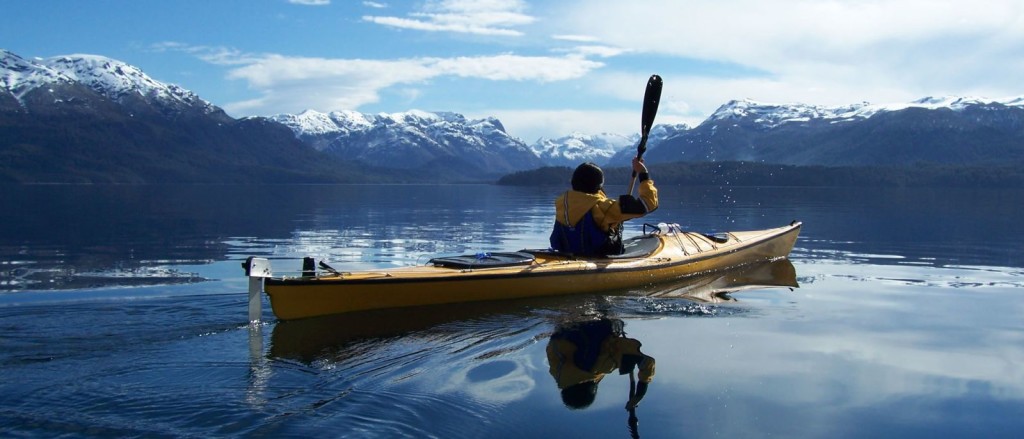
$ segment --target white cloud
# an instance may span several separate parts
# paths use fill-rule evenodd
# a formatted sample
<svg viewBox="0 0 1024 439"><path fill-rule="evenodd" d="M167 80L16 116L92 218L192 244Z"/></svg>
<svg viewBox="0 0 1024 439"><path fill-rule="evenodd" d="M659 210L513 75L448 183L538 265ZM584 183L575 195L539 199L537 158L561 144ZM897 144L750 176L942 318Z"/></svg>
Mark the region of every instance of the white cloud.
<svg viewBox="0 0 1024 439"><path fill-rule="evenodd" d="M479 78L494 80L504 80L548 82L566 80L581 77L593 70L603 66L602 63L574 56L560 57L534 57L506 54L506 55L471 57L462 57L441 59L435 58L425 58L421 60L433 66L439 74L455 75L460 77Z"/></svg>
<svg viewBox="0 0 1024 439"><path fill-rule="evenodd" d="M974 3L955 0L837 0L829 1L783 0L768 2L754 0L669 2L652 0L621 1L601 0L560 4L559 9L545 12L545 16L562 17L555 28L564 35L588 35L608 46L625 48L634 53L655 55L667 65L683 65L672 60L698 60L746 67L752 71L765 72L758 79L745 75L677 78L681 75L694 75L683 66L676 72L664 71L666 86L685 78L689 89L679 91L685 99L698 101L709 95L719 104L730 98L750 97L762 100L777 99L784 102L837 103L898 101L933 94L970 94L1008 96L1021 94L1019 78L1024 76L1024 4L1016 0L980 0ZM693 82L717 90L698 88ZM707 102L693 107L708 108Z"/></svg>
<svg viewBox="0 0 1024 439"><path fill-rule="evenodd" d="M573 56L559 57L530 57L507 54L491 56L445 58L416 58L393 60L334 59L303 57L293 57L271 54L258 56L240 55L235 65L243 64L228 71L228 79L245 80L261 97L240 102L225 104L225 109L232 113L251 114L264 114L299 111L309 108L321 110L356 110L362 106L378 102L381 90L403 86L399 91L402 96L414 97L418 92L408 86L421 85L432 79L445 76L503 81L535 81L540 83L566 80L581 77L604 64ZM216 62L232 65L232 60L215 57Z"/></svg>
<svg viewBox="0 0 1024 439"><path fill-rule="evenodd" d="M609 58L621 55L629 51L623 48L598 45L586 45L584 46L578 46L567 49L556 49L555 52L563 52L574 53L583 56L595 56L603 58Z"/></svg>
<svg viewBox="0 0 1024 439"><path fill-rule="evenodd" d="M224 47L187 45L179 42L168 41L151 45L149 49L156 52L169 51L176 51L190 54L202 60L212 64L221 65L241 65L253 63L259 60L260 56L246 54L236 49Z"/></svg>
<svg viewBox="0 0 1024 439"><path fill-rule="evenodd" d="M329 5L331 0L288 0L289 3L302 5L317 6Z"/></svg>
<svg viewBox="0 0 1024 439"><path fill-rule="evenodd" d="M369 16L364 16L362 19L369 22L399 28L425 31L465 33L483 35L506 36L521 36L522 32L506 29L482 26L477 24L464 22L445 22L436 18L428 21L407 18L393 17Z"/></svg>
<svg viewBox="0 0 1024 439"><path fill-rule="evenodd" d="M427 2L420 11L411 13L406 17L382 16L365 16L361 18L365 21L392 27L425 31L465 33L471 34L505 36L522 36L522 32L511 28L527 25L535 21L534 17L524 14L525 4L522 0L443 0Z"/></svg>
<svg viewBox="0 0 1024 439"><path fill-rule="evenodd" d="M955 0L907 0L896 2L883 0L830 1L782 0L771 2L741 0L728 2L698 1L681 3L647 0L628 2L600 0L587 2L587 9L572 4L573 14L566 14L565 23L571 29L581 29L605 42L646 51L680 56L709 58L756 65L780 65L792 59L809 59L821 61L839 61L887 46L918 47L955 38L1023 36L1024 30L1013 27L1020 22L1023 5L1013 0L980 0L970 4Z"/></svg>
<svg viewBox="0 0 1024 439"><path fill-rule="evenodd" d="M387 8L387 4L379 2L371 1L364 1L362 5L373 8L382 9Z"/></svg>
<svg viewBox="0 0 1024 439"><path fill-rule="evenodd" d="M594 43L599 41L598 39L592 36L586 35L553 35L552 39L558 40L569 41L584 43Z"/></svg>

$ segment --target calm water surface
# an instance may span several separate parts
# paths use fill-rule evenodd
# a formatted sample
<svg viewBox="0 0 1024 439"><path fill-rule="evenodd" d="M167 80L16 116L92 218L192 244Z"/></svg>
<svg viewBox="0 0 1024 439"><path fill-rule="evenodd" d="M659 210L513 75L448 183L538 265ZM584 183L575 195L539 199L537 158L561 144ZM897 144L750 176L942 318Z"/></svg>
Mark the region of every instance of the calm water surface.
<svg viewBox="0 0 1024 439"><path fill-rule="evenodd" d="M806 224L789 261L615 294L397 310L285 322L276 321L265 302L263 324L246 326L246 284L239 263L250 254L271 258L276 272L299 271L301 256L315 256L342 270L421 264L434 255L545 247L556 189L479 186L57 186L3 187L0 203L0 437L790 437L1020 437L1024 424L1024 241L1022 191L662 187L662 206L646 222L674 222L704 232L776 227L798 218ZM601 318L618 319L658 364L652 385L636 412L638 426L628 426L629 376L610 374L601 381L594 403L583 409L567 409L551 375L545 350L551 335L569 322ZM746 283L800 287L751 288L722 297L710 293L741 287ZM640 232L640 221L626 231Z"/></svg>

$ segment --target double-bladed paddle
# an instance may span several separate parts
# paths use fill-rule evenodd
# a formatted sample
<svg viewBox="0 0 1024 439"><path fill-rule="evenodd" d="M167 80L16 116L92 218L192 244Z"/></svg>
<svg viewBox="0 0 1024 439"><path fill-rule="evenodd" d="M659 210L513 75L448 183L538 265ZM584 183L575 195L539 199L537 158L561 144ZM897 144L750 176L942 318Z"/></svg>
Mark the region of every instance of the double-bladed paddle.
<svg viewBox="0 0 1024 439"><path fill-rule="evenodd" d="M641 138L637 147L637 158L641 158L646 150L646 143L656 115L660 101L663 85L662 78L656 74L650 77L646 87L643 104L641 123ZM637 177L637 172L633 172L628 194L632 195Z"/></svg>

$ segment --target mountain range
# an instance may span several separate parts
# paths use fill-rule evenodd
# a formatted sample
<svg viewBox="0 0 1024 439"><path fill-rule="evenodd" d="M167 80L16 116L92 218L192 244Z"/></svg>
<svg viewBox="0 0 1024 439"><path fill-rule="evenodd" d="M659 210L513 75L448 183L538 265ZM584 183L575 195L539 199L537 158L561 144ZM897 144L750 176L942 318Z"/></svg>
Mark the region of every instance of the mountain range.
<svg viewBox="0 0 1024 439"><path fill-rule="evenodd" d="M410 170L458 165L463 175L494 178L506 173L543 166L543 161L520 140L508 134L499 120L492 118L471 120L459 114L448 112L411 111L391 114L367 114L350 111L324 113L308 110L297 115L281 114L269 118L292 129L297 138L318 151L337 158L382 166L402 170Z"/></svg>
<svg viewBox="0 0 1024 439"><path fill-rule="evenodd" d="M652 146L646 156L650 161L669 162L741 161L795 165L856 166L907 166L921 164L961 166L981 166L1011 163L1024 163L1024 97L997 100L981 98L953 97L938 98L928 97L910 103L878 105L864 103L846 106L829 107L798 104L767 104L744 100L732 101L722 106L697 127L677 133ZM632 152L623 150L613 161L623 162Z"/></svg>
<svg viewBox="0 0 1024 439"><path fill-rule="evenodd" d="M500 175L547 166L574 166L584 160L614 166L628 163L640 135L574 133L555 139L540 139L529 145L510 134L496 118L470 119L456 113L417 111L371 114L349 111L321 112L310 110L301 113L236 119L185 88L156 81L136 67L98 55L74 55L30 60L0 49L0 182L107 182L130 183L193 182L337 182L492 181ZM998 100L956 97L928 98L900 105L859 104L837 107L760 103L747 100L729 101L698 126L655 124L650 136L646 158L650 163L741 161L795 165L859 166L934 164L981 166L991 164L1024 163L1024 97Z"/></svg>
<svg viewBox="0 0 1024 439"><path fill-rule="evenodd" d="M331 160L299 141L287 127L263 118L233 119L217 107L182 88L153 80L137 68L112 59L90 55L76 55L29 60L7 51L0 51L0 182L41 183L172 183L330 182L357 181L359 170L349 164Z"/></svg>

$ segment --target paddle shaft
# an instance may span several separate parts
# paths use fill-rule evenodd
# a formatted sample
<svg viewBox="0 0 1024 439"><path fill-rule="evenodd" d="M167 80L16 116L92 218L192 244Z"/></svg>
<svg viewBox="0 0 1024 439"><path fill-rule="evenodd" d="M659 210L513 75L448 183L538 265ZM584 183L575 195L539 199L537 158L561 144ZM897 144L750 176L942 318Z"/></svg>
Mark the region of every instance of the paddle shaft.
<svg viewBox="0 0 1024 439"><path fill-rule="evenodd" d="M660 101L663 85L662 78L656 74L650 77L646 87L643 105L641 123L641 138L637 147L637 153L636 158L641 160L646 148L646 143L656 115ZM637 173L633 170L628 193L631 196L637 179Z"/></svg>
<svg viewBox="0 0 1024 439"><path fill-rule="evenodd" d="M627 408L629 415L627 422L632 438L639 438L638 425L638 419L636 415L636 409L635 405L632 405ZM630 390L629 392L630 404L636 395L636 383L634 377L633 370L630 370L629 376L630 380Z"/></svg>

